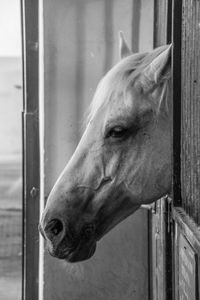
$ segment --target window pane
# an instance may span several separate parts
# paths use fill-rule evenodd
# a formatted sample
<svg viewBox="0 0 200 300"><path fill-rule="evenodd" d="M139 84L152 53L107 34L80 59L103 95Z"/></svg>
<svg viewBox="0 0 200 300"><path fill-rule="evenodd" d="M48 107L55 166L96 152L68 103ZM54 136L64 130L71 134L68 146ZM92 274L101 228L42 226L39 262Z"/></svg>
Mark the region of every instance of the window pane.
<svg viewBox="0 0 200 300"><path fill-rule="evenodd" d="M21 122L22 100L22 82L21 57L19 56L21 39L20 36L20 1L0 1L0 38L3 45L0 52L0 144L0 299L7 300L16 300L21 299L22 271L22 167L21 169L22 161Z"/></svg>

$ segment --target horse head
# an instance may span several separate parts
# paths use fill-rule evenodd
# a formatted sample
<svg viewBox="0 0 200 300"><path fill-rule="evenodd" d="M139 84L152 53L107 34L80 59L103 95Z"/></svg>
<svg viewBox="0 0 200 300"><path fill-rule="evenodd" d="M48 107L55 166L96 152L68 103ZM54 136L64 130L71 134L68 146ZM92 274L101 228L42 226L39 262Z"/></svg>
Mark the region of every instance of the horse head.
<svg viewBox="0 0 200 300"><path fill-rule="evenodd" d="M92 101L85 131L72 157L61 174L49 196L40 225L40 230L47 241L47 246L51 255L72 262L84 260L92 256L95 251L97 242L109 231L120 222L133 213L143 204L149 204L166 194L170 191L172 166L171 161L171 151L170 83L171 49L170 45L159 47L148 53L133 54L129 49L121 33L120 35L120 46L121 60L103 77L98 86Z"/></svg>

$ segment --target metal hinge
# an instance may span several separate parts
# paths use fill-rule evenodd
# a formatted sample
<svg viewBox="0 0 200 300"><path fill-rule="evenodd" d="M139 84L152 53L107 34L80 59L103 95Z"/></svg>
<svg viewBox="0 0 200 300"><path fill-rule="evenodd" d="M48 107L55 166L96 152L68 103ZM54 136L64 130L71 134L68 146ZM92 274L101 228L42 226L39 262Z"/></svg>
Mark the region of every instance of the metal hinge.
<svg viewBox="0 0 200 300"><path fill-rule="evenodd" d="M154 203L141 205L141 208L151 211L154 215L156 212L156 202L152 202Z"/></svg>
<svg viewBox="0 0 200 300"><path fill-rule="evenodd" d="M172 212L171 214L172 210L172 198L168 196L166 196L167 208L167 233L170 233L171 232L172 218Z"/></svg>

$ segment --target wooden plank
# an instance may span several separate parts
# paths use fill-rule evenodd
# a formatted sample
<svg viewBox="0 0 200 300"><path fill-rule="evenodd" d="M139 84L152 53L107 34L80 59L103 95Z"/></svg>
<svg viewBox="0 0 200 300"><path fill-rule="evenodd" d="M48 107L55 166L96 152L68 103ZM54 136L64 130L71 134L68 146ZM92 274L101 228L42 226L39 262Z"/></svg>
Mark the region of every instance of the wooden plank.
<svg viewBox="0 0 200 300"><path fill-rule="evenodd" d="M156 204L156 208L155 212L152 212L151 216L151 273L150 275L152 279L151 286L151 299L166 299L166 278L165 274L166 268L165 251L166 245L165 231L166 227L165 212L165 199L159 200Z"/></svg>
<svg viewBox="0 0 200 300"><path fill-rule="evenodd" d="M181 179L182 205L186 211L195 221L200 226L200 203L199 205L200 193L199 187L200 183L200 100L199 102L200 94L200 76L199 72L200 62L199 48L200 30L199 24L200 20L199 5L199 1L192 0L188 1L184 0L183 4L182 27L183 25L182 38L182 85L181 104Z"/></svg>
<svg viewBox="0 0 200 300"><path fill-rule="evenodd" d="M196 48L196 63L195 61L196 69L196 78L200 79L200 29L199 25L200 21L200 2L198 1L197 0L196 7L196 35L195 40L197 41ZM199 158L200 137L200 130L198 130L197 133L196 143L195 148L196 148L195 153L196 153L196 157ZM200 119L197 115L199 111L200 113L200 101L197 101L196 104L197 105L195 121L196 119L197 121L196 127L199 128L200 128ZM196 90L196 94L195 96L198 100L200 97L200 84L197 84L197 79L195 79ZM197 180L200 178L200 170L199 159L198 162L198 167L196 176ZM200 199L200 190L198 187L199 185L197 184L197 199ZM197 201L197 207L199 213L200 211L200 201ZM198 213L198 224L200 224L200 216Z"/></svg>
<svg viewBox="0 0 200 300"><path fill-rule="evenodd" d="M191 0L185 0L181 1L175 0L173 2L174 19L173 24L173 42L174 46L173 53L173 99L174 123L173 127L174 133L173 141L174 145L174 175L173 194L174 198L173 219L174 232L173 237L173 261L175 282L174 287L175 292L174 299L192 299L199 299L200 273L199 275L200 255L200 233L198 225L200 225L200 206L199 202L200 196L199 186L200 170L200 165L199 161L200 153L200 106L199 102L200 92L199 63L200 59L199 52L199 34L200 36L199 23L200 19L199 12L199 1ZM185 260L181 259L180 253L184 253L183 247L185 250ZM185 266L186 262L191 266L191 271Z"/></svg>
<svg viewBox="0 0 200 300"><path fill-rule="evenodd" d="M196 272L197 268L196 261L196 254L190 245L185 237L180 232L179 239L179 246L177 250L178 250L179 256L179 260L178 264L179 272L178 276L179 278L178 282L179 290L179 298L181 299L185 299L196 300L197 298L196 283Z"/></svg>
<svg viewBox="0 0 200 300"><path fill-rule="evenodd" d="M23 88L24 110L22 119L23 121L23 288L23 299L34 300L38 300L38 278L39 256L39 235L38 231L39 211L39 190L40 186L39 157L39 120L38 115L39 97L38 66L39 62L38 49L38 1L28 0L21 0L22 16L22 33L23 55Z"/></svg>
<svg viewBox="0 0 200 300"><path fill-rule="evenodd" d="M175 285L174 284L175 292L175 300L179 299L182 292L182 287L179 286L180 282L183 276L182 272L179 268L182 266L183 262L180 261L180 252L183 245L185 243L185 247L189 249L191 255L189 259L193 266L192 270L185 270L185 279L189 278L188 284L184 283L185 287L185 293L191 296L187 299L199 299L200 289L200 272L199 268L200 262L200 232L192 218L190 218L182 207L177 207L172 210L172 216L173 216L175 232L174 237L174 257ZM183 244L180 240L182 238L186 240Z"/></svg>
<svg viewBox="0 0 200 300"><path fill-rule="evenodd" d="M189 217L182 207L175 207L174 209L173 207L172 214L173 220L177 223L184 235L188 237L187 238L191 244L198 253L200 253L200 231L196 224L191 217Z"/></svg>

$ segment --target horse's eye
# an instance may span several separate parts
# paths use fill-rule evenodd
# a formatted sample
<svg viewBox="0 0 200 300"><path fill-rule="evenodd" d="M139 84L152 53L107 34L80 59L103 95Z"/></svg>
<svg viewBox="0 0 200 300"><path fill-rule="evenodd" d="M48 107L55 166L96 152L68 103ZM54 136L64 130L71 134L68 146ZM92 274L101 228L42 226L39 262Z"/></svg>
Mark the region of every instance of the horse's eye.
<svg viewBox="0 0 200 300"><path fill-rule="evenodd" d="M114 127L107 132L106 137L107 138L111 137L114 138L120 138L124 137L127 132L127 128L125 128L121 126L116 126Z"/></svg>

